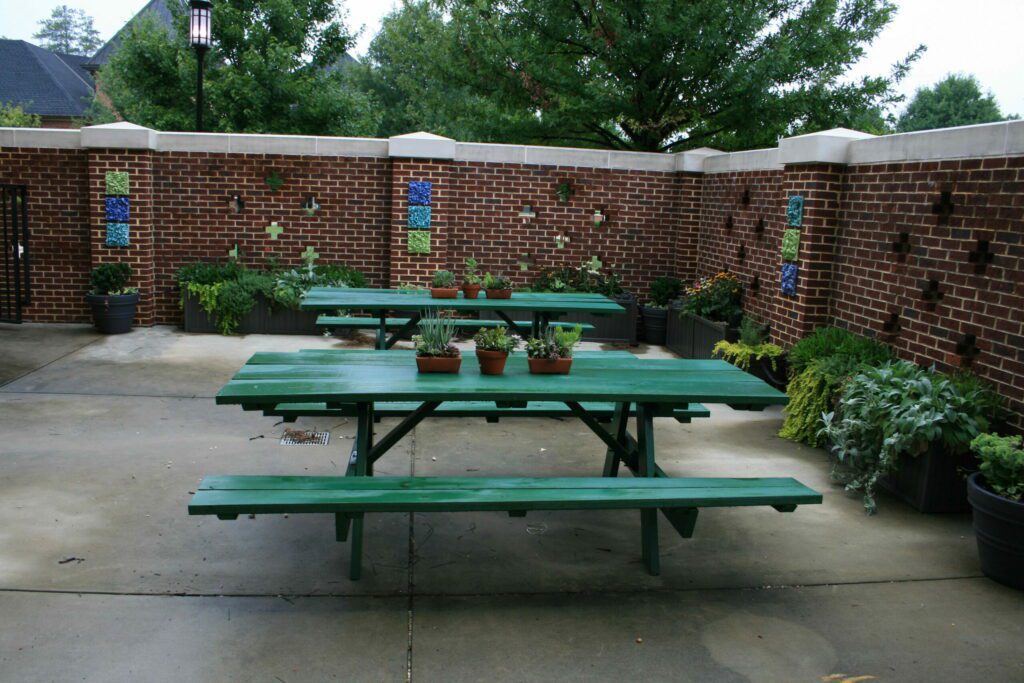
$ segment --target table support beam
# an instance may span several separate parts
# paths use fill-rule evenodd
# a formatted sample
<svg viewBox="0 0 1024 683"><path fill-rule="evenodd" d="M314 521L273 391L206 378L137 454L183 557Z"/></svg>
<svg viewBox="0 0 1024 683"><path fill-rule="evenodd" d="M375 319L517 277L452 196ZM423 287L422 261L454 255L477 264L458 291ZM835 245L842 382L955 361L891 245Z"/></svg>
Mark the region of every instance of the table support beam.
<svg viewBox="0 0 1024 683"><path fill-rule="evenodd" d="M441 401L432 401L423 403L405 418L377 443L369 452L369 461L371 465L380 458L440 405Z"/></svg>
<svg viewBox="0 0 1024 683"><path fill-rule="evenodd" d="M410 316L409 320L393 333L384 346L384 350L391 349L397 342L416 328L421 318L421 313L417 312Z"/></svg>

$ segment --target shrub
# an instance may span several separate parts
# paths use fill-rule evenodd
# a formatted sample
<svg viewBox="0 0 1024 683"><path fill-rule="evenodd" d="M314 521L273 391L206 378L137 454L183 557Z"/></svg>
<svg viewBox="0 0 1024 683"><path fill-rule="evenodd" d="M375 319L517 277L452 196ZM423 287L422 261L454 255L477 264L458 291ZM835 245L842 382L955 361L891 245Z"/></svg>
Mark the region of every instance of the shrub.
<svg viewBox="0 0 1024 683"><path fill-rule="evenodd" d="M899 458L905 456L915 457L925 451L931 443L940 440L953 452L963 452L979 432L979 414L975 394L963 394L949 377L905 361L894 361L875 367L867 367L846 382L836 411L824 415L822 433L831 440L831 451L838 459L832 475L846 484L847 491L863 491L865 509L872 514L876 509L874 493L879 479L896 468Z"/></svg>
<svg viewBox="0 0 1024 683"><path fill-rule="evenodd" d="M729 322L741 314L742 284L736 275L723 271L713 276L701 278L691 287L686 288L682 309L683 313L692 313L710 320Z"/></svg>
<svg viewBox="0 0 1024 683"><path fill-rule="evenodd" d="M131 277L133 271L128 263L106 263L98 266L90 272L91 292L96 295L119 295L136 293L137 289L128 287L127 284Z"/></svg>
<svg viewBox="0 0 1024 683"><path fill-rule="evenodd" d="M979 459L985 485L996 494L1010 500L1024 502L1024 453L1021 436L1013 436L1001 437L994 434L980 434L971 441L970 447Z"/></svg>
<svg viewBox="0 0 1024 683"><path fill-rule="evenodd" d="M654 279L651 284L650 289L650 297L649 306L653 307L664 308L680 296L682 284L678 278L662 276Z"/></svg>
<svg viewBox="0 0 1024 683"><path fill-rule="evenodd" d="M787 357L791 376L795 376L801 373L815 360L833 358L833 370L840 375L847 374L860 364L878 365L894 358L891 349L880 342L860 336L839 328L831 327L825 327L817 329L799 341L791 348ZM841 366L845 366L849 369L843 372Z"/></svg>
<svg viewBox="0 0 1024 683"><path fill-rule="evenodd" d="M521 341L519 337L513 334L509 334L505 327L497 327L489 329L481 328L477 334L473 337L477 349L491 351L496 351L510 353L518 347Z"/></svg>
<svg viewBox="0 0 1024 683"><path fill-rule="evenodd" d="M621 278L616 274L608 270L595 267L595 260L583 262L579 267L564 266L559 268L551 268L542 270L531 286L531 291L542 292L596 293L608 296L615 296L623 293Z"/></svg>

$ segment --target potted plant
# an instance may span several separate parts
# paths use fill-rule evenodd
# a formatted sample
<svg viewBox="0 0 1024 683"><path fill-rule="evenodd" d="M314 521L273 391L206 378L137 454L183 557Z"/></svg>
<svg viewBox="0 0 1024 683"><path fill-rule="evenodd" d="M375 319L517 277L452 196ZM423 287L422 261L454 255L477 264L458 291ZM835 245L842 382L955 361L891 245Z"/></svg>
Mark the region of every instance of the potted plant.
<svg viewBox="0 0 1024 683"><path fill-rule="evenodd" d="M512 292L512 284L510 280L502 276L494 276L488 272L483 279L483 285L488 299L507 299L511 298Z"/></svg>
<svg viewBox="0 0 1024 683"><path fill-rule="evenodd" d="M976 391L963 391L952 378L906 361L892 361L873 367L864 367L844 384L836 411L823 415L821 433L828 439L837 461L832 476L846 484L847 491L863 491L865 508L870 514L876 511L875 492L880 484L922 512L961 511L966 501L966 487L958 469L971 466L967 446L978 433L989 428L984 406L989 402Z"/></svg>
<svg viewBox="0 0 1024 683"><path fill-rule="evenodd" d="M569 374L572 363L573 350L582 337L582 327L578 325L571 329L554 328L548 327L543 337L528 339L526 347L528 358L529 370L531 374Z"/></svg>
<svg viewBox="0 0 1024 683"><path fill-rule="evenodd" d="M459 349L452 344L455 333L455 325L451 319L438 316L436 312L426 311L419 323L420 334L412 337L416 352L416 360L419 373L458 373L461 366L461 355Z"/></svg>
<svg viewBox="0 0 1024 683"><path fill-rule="evenodd" d="M90 278L92 287L86 298L92 309L95 326L99 332L109 334L118 334L130 332L133 324L139 297L137 288L127 286L132 274L131 265L124 263L107 263L98 266L92 270Z"/></svg>
<svg viewBox="0 0 1024 683"><path fill-rule="evenodd" d="M778 389L783 389L786 385L785 361L783 355L783 349L777 345L768 342L768 328L753 317L744 316L739 327L739 338L734 343L723 339L714 346L713 355L719 355L733 365L771 384Z"/></svg>
<svg viewBox="0 0 1024 683"><path fill-rule="evenodd" d="M481 279L478 270L478 263L475 258L470 257L464 260L466 269L463 276L462 290L465 299L477 299L482 286Z"/></svg>
<svg viewBox="0 0 1024 683"><path fill-rule="evenodd" d="M735 274L723 270L717 274L699 279L692 287L685 288L685 297L680 305L678 319L668 326L666 341L668 348L684 358L711 358L714 346L721 340L735 341L738 337L736 329L742 316L741 298L743 285Z"/></svg>
<svg viewBox="0 0 1024 683"><path fill-rule="evenodd" d="M454 274L446 270L438 270L434 275L432 280L431 297L438 299L453 299L457 298L459 289L455 287L456 279Z"/></svg>
<svg viewBox="0 0 1024 683"><path fill-rule="evenodd" d="M520 342L519 337L513 334L509 334L505 327L497 327L489 329L481 328L473 339L476 344L476 355L478 359L481 375L502 375L504 370L509 354L517 348Z"/></svg>
<svg viewBox="0 0 1024 683"><path fill-rule="evenodd" d="M994 434L980 434L972 440L970 447L980 460L980 470L968 478L968 497L973 510L973 523L977 540L982 571L992 579L1018 589L1024 589L1024 452L1021 435L1001 437Z"/></svg>
<svg viewBox="0 0 1024 683"><path fill-rule="evenodd" d="M669 303L679 297L681 289L681 282L678 278L662 276L654 279L651 284L649 301L641 307L641 314L643 323L645 339L650 344L664 345L666 340L666 323Z"/></svg>

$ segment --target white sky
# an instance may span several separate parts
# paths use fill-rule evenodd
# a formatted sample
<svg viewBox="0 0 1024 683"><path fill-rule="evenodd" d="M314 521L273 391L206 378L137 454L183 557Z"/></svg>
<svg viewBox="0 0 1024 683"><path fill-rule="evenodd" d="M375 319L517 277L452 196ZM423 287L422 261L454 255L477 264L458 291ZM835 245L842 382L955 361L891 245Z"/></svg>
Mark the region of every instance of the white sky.
<svg viewBox="0 0 1024 683"><path fill-rule="evenodd" d="M922 42L930 48L915 65L900 89L910 96L917 87L930 85L951 72L971 73L978 77L983 87L995 95L1003 112L1024 115L1024 43L1020 36L1024 23L1024 0L894 0L901 11L869 50L866 59L854 69L854 75L887 74L891 65ZM31 35L37 30L37 22L50 14L53 7L63 4L82 9L95 18L95 24L105 41L146 4L146 0L43 0L27 4L22 0L0 0L0 35L32 41ZM379 25L380 20L395 4L395 0L342 0L349 13L348 24L353 29L364 27L354 52L356 56L363 54Z"/></svg>

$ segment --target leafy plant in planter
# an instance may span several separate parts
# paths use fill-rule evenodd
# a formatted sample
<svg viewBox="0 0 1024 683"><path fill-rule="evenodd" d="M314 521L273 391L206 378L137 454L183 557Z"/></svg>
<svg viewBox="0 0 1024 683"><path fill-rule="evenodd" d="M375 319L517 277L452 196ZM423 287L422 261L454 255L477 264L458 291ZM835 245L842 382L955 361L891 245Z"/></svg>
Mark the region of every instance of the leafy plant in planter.
<svg viewBox="0 0 1024 683"><path fill-rule="evenodd" d="M663 276L654 279L651 284L649 301L641 309L645 338L648 343L661 345L665 344L667 311L669 304L680 296L682 284L678 278Z"/></svg>
<svg viewBox="0 0 1024 683"><path fill-rule="evenodd" d="M778 436L817 447L821 442L821 416L834 409L835 397L844 381L862 367L879 365L893 359L893 354L890 348L874 340L868 339L838 328L827 327L816 330L795 344L787 354L790 379L786 389L790 400L785 410L786 417Z"/></svg>
<svg viewBox="0 0 1024 683"><path fill-rule="evenodd" d="M505 327L496 327L489 329L481 328L473 339L476 345L476 353L480 367L481 374L488 375L502 375L509 354L517 348L521 341L519 337L513 334L509 334Z"/></svg>
<svg viewBox="0 0 1024 683"><path fill-rule="evenodd" d="M438 299L453 299L457 297L458 289L455 285L456 281L455 275L449 271L445 270L436 271L432 279L431 296Z"/></svg>
<svg viewBox="0 0 1024 683"><path fill-rule="evenodd" d="M699 316L709 320L726 322L732 325L737 324L742 313L741 299L742 293L742 284L735 274L726 271L722 271L717 274L699 279L692 287L686 288L681 312Z"/></svg>
<svg viewBox="0 0 1024 683"><path fill-rule="evenodd" d="M570 329L549 327L541 338L532 338L528 340L526 346L530 374L568 374L571 368L573 351L581 340L583 330L579 324Z"/></svg>
<svg viewBox="0 0 1024 683"><path fill-rule="evenodd" d="M86 298L92 309L95 325L98 331L108 334L117 334L129 332L133 323L139 298L138 289L127 286L132 274L131 265L124 263L109 263L100 265L93 269L90 276L91 289Z"/></svg>
<svg viewBox="0 0 1024 683"><path fill-rule="evenodd" d="M463 276L462 290L465 298L470 299L477 299L482 286L482 279L479 273L479 264L475 258L472 257L465 259L465 270Z"/></svg>
<svg viewBox="0 0 1024 683"><path fill-rule="evenodd" d="M783 354L783 349L777 345L768 342L768 332L766 327L750 316L744 316L740 324L738 341L734 342L723 340L717 343L714 348L714 354L719 355L732 364L745 371L750 371L753 362L767 362L774 372L778 367L778 360Z"/></svg>
<svg viewBox="0 0 1024 683"><path fill-rule="evenodd" d="M990 578L1018 589L1024 589L1024 453L1021 436L1000 437L994 434L979 434L971 443L971 448L980 461L980 471L971 475L968 480L968 497L973 510L973 523L976 535L982 571Z"/></svg>
<svg viewBox="0 0 1024 683"><path fill-rule="evenodd" d="M941 441L952 452L963 452L976 435L987 427L987 421L975 404L976 395L961 393L949 377L905 361L893 361L874 367L866 367L845 383L837 410L822 416L823 426L821 431L831 442L830 450L838 460L832 476L846 484L847 490L863 492L865 509L872 515L877 509L874 494L881 477L896 470L900 457L916 457L925 452L933 442Z"/></svg>
<svg viewBox="0 0 1024 683"><path fill-rule="evenodd" d="M483 285L488 299L507 299L511 298L512 290L512 284L510 280L502 276L495 276L488 272L483 279Z"/></svg>
<svg viewBox="0 0 1024 683"><path fill-rule="evenodd" d="M416 353L416 359L419 373L458 373L461 363L461 355L459 349L452 344L456 329L452 319L439 316L436 311L425 311L419 323L420 334L412 337Z"/></svg>
<svg viewBox="0 0 1024 683"><path fill-rule="evenodd" d="M543 292L596 293L611 297L621 295L624 291L621 282L621 278L618 274L596 267L593 260L582 263L579 267L566 266L542 270L531 286L532 291Z"/></svg>

